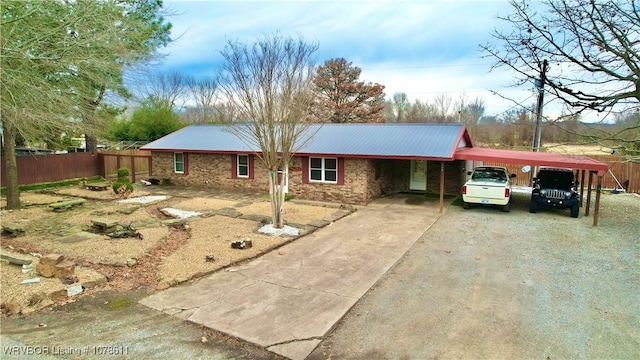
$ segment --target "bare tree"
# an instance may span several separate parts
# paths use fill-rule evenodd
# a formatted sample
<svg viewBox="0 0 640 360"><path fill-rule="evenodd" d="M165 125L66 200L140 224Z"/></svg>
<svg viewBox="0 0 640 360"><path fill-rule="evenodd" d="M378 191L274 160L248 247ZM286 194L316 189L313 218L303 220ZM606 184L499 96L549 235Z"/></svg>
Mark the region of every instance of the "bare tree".
<svg viewBox="0 0 640 360"><path fill-rule="evenodd" d="M438 122L444 123L451 122L450 111L451 106L453 102L452 98L446 94L442 93L442 94L437 95L434 101L436 110L437 110Z"/></svg>
<svg viewBox="0 0 640 360"><path fill-rule="evenodd" d="M513 14L497 17L513 26L506 32L495 30L492 34L499 44L487 44L480 47L486 55L495 59L494 67L506 67L518 75L515 86L540 78L545 60L549 65L548 70L542 77L544 86L553 98L561 100L570 115L592 110L607 113L640 108L640 11L636 1L548 0L541 2L532 2L525 0L511 0Z"/></svg>
<svg viewBox="0 0 640 360"><path fill-rule="evenodd" d="M188 93L188 84L190 80L189 76L183 73L175 71L169 72L160 72L144 73L135 78L135 97L138 102L146 101L149 99L154 99L154 101L160 101L169 103L173 109L181 109L185 103Z"/></svg>
<svg viewBox="0 0 640 360"><path fill-rule="evenodd" d="M269 189L271 201L273 226L281 229L284 225L284 176L279 177L278 172L287 170L291 158L297 149L310 140L315 133L310 129L307 119L314 97L311 87L313 68L312 56L318 48L318 44L310 44L300 39L285 38L277 34L272 36L265 36L251 45L229 40L221 53L225 61L223 65L220 86L225 97L236 111L237 119L243 123L228 127L229 131L234 134L252 149L259 149L256 155L269 171Z"/></svg>
<svg viewBox="0 0 640 360"><path fill-rule="evenodd" d="M396 113L396 122L401 123L399 122L404 122L407 113L410 105L406 93L395 93L393 96L393 101L394 109Z"/></svg>
<svg viewBox="0 0 640 360"><path fill-rule="evenodd" d="M483 99L478 96L476 99L466 106L466 113L468 117L464 123L468 125L473 125L477 124L480 118L484 115L485 111L485 103Z"/></svg>
<svg viewBox="0 0 640 360"><path fill-rule="evenodd" d="M407 114L405 121L411 123L421 123L432 122L437 117L436 115L437 111L436 110L435 105L424 102L419 101L421 100L416 99L414 103L410 107L409 111Z"/></svg>
<svg viewBox="0 0 640 360"><path fill-rule="evenodd" d="M219 99L219 94L218 79L211 77L206 77L198 79L192 78L187 81L187 87L191 94L191 96L195 103L195 123L203 124L204 123L216 123L221 121L216 117Z"/></svg>

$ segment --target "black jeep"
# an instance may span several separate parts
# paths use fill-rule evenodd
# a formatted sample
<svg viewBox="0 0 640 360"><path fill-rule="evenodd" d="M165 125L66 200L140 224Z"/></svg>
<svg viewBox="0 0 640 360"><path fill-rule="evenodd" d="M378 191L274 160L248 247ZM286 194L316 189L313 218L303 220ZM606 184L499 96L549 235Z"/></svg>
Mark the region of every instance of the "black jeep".
<svg viewBox="0 0 640 360"><path fill-rule="evenodd" d="M570 209L570 216L576 219L579 215L579 193L575 190L578 184L571 169L542 167L539 171L537 176L534 180L533 188L529 210L530 213L536 213L539 207L552 207Z"/></svg>

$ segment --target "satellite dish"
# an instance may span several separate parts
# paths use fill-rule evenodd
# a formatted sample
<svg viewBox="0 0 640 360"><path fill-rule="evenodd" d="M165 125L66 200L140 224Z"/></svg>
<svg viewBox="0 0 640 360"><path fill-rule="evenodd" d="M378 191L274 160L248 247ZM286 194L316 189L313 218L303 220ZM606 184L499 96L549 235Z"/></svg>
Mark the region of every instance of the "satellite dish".
<svg viewBox="0 0 640 360"><path fill-rule="evenodd" d="M521 171L524 173L527 173L531 171L531 166L527 165L523 167L522 167Z"/></svg>

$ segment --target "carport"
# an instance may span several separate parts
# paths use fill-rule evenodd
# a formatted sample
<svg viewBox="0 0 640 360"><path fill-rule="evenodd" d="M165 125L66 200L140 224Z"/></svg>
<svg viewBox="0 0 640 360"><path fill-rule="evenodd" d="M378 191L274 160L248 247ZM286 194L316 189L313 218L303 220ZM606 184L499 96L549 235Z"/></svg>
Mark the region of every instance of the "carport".
<svg viewBox="0 0 640 360"><path fill-rule="evenodd" d="M588 172L587 202L585 209L585 216L589 215L593 175L596 174L597 178L594 212L593 226L597 226L598 222L600 196L603 176L608 170L608 165L585 156L556 154L552 153L518 151L514 150L492 149L484 148L462 147L457 149L454 158L457 160L468 160L497 162L535 166L544 166L570 168L580 172L580 204L582 208L584 189L585 174Z"/></svg>

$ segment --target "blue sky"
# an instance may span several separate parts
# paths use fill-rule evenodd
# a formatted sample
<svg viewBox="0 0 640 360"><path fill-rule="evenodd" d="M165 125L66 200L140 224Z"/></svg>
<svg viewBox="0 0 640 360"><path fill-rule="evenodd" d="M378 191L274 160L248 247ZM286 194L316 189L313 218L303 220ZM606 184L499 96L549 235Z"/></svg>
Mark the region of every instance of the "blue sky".
<svg viewBox="0 0 640 360"><path fill-rule="evenodd" d="M513 74L504 70L489 72L491 60L482 58L478 45L493 41L489 33L495 28L507 26L495 16L510 14L511 8L506 0L485 0L343 1L232 1L212 0L190 1L165 0L165 6L175 14L167 18L173 25L172 35L178 39L163 51L167 54L161 66L160 71L179 71L196 76L207 76L216 73L221 59L219 53L228 39L251 43L263 35L278 32L285 36L300 37L320 44L316 56L318 65L329 59L342 57L362 69L361 80L385 85L385 92L388 99L396 92L405 92L411 101L418 99L432 102L436 96L444 94L456 100L463 96L469 101L479 97L485 101L486 115L499 114L513 107L512 103L491 94L488 89L497 90L527 105L536 103L532 85L519 88L509 88Z"/></svg>

